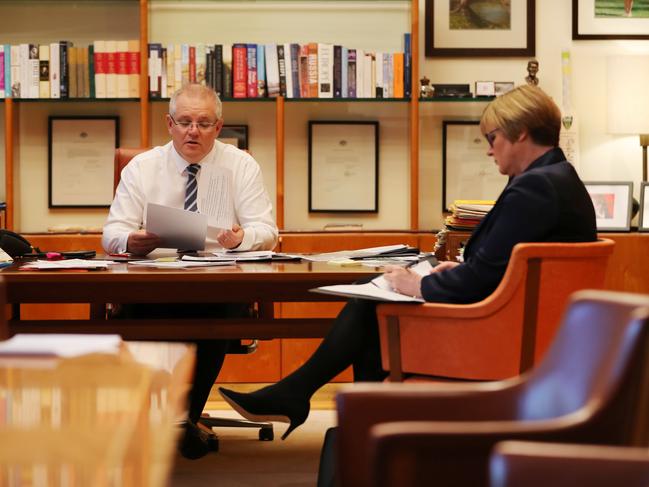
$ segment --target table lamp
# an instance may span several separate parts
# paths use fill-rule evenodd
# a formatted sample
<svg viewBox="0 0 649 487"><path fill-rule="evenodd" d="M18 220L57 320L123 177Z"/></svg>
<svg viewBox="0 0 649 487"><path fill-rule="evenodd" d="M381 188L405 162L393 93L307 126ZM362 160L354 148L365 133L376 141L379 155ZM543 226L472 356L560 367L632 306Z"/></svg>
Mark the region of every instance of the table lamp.
<svg viewBox="0 0 649 487"><path fill-rule="evenodd" d="M608 103L608 132L614 134L639 134L643 155L643 181L647 181L647 147L649 143L649 56L630 55L624 56L608 57L607 62L608 85L607 89Z"/></svg>

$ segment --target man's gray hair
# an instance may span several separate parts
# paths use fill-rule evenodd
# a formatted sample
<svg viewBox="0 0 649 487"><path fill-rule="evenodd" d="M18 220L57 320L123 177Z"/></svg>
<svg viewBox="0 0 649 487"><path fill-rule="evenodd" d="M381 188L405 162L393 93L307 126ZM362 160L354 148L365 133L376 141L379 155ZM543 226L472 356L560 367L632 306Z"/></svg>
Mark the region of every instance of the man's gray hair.
<svg viewBox="0 0 649 487"><path fill-rule="evenodd" d="M188 83L183 86L172 94L169 104L169 114L173 117L175 116L176 108L176 101L179 96L184 95L191 97L211 99L214 104L214 111L218 120L222 120L222 104L216 92L210 87L197 83Z"/></svg>

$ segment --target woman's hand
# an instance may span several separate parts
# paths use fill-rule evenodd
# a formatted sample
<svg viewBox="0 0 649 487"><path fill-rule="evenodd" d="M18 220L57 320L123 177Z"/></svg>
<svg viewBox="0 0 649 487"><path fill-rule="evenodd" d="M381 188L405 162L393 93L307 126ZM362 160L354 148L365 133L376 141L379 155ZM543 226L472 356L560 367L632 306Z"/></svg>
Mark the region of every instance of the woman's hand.
<svg viewBox="0 0 649 487"><path fill-rule="evenodd" d="M400 266L386 265L385 270L384 277L390 284L394 290L402 294L415 297L421 298L421 284L422 276L411 270Z"/></svg>

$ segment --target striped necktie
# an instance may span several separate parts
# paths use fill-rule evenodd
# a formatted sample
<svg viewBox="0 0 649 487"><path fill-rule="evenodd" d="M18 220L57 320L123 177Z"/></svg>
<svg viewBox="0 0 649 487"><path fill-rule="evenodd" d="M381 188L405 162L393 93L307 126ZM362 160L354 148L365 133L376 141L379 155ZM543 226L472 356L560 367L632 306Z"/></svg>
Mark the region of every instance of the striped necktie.
<svg viewBox="0 0 649 487"><path fill-rule="evenodd" d="M200 165L196 164L190 164L186 167L187 173L186 194L184 204L184 209L190 211L198 212L197 201L197 184L196 175L200 169Z"/></svg>

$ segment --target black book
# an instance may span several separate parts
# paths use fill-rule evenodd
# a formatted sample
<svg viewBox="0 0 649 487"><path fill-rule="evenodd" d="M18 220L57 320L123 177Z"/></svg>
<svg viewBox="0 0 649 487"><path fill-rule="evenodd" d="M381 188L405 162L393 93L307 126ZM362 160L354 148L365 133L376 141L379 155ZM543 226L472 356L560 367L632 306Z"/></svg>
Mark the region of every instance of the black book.
<svg viewBox="0 0 649 487"><path fill-rule="evenodd" d="M286 73L285 52L284 45L280 44L277 45L278 63L280 83L280 96L286 97Z"/></svg>
<svg viewBox="0 0 649 487"><path fill-rule="evenodd" d="M340 45L333 45L333 53L334 57L333 64L333 86L334 90L333 94L334 98L340 98L342 95L341 89L342 77L342 50Z"/></svg>
<svg viewBox="0 0 649 487"><path fill-rule="evenodd" d="M60 98L69 98L69 71L68 54L68 50L72 43L71 41L60 41L59 46L59 61L60 65L59 69L60 73Z"/></svg>
<svg viewBox="0 0 649 487"><path fill-rule="evenodd" d="M216 44L214 47L213 54L214 70L215 84L214 88L217 93L221 96L223 96L223 46L220 44Z"/></svg>

